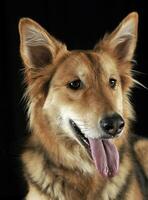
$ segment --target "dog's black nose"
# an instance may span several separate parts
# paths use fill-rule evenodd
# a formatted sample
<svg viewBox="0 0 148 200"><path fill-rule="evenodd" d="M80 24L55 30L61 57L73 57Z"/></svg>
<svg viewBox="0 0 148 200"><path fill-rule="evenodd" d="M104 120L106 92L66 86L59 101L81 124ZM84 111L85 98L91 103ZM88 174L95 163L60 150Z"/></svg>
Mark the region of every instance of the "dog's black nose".
<svg viewBox="0 0 148 200"><path fill-rule="evenodd" d="M107 116L100 121L100 125L103 131L107 134L112 135L110 136L115 136L119 134L123 129L124 125L125 124L123 119L119 114L115 113L114 114Z"/></svg>

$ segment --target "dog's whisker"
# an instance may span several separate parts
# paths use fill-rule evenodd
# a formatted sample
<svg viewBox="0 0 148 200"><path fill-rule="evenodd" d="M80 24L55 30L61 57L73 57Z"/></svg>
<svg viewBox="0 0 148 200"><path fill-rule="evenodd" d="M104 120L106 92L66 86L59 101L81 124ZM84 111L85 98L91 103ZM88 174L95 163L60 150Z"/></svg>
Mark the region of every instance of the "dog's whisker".
<svg viewBox="0 0 148 200"><path fill-rule="evenodd" d="M135 86L139 86L147 90L148 90L148 87L147 87L143 84L135 79L133 79L133 82L137 85Z"/></svg>
<svg viewBox="0 0 148 200"><path fill-rule="evenodd" d="M133 74L136 74L147 75L146 73L142 72L132 69L131 72L133 72Z"/></svg>

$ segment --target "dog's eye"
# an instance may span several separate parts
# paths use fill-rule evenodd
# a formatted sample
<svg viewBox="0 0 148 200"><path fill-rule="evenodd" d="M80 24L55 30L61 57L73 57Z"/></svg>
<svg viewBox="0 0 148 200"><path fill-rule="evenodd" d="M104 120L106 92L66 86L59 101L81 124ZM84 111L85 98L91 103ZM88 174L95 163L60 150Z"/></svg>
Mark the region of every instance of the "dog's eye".
<svg viewBox="0 0 148 200"><path fill-rule="evenodd" d="M109 84L112 89L114 89L116 87L117 81L116 79L112 78L109 79Z"/></svg>
<svg viewBox="0 0 148 200"><path fill-rule="evenodd" d="M67 86L68 86L68 88L75 90L77 90L81 88L82 86L82 81L78 79L79 80L75 80L71 82L69 82Z"/></svg>

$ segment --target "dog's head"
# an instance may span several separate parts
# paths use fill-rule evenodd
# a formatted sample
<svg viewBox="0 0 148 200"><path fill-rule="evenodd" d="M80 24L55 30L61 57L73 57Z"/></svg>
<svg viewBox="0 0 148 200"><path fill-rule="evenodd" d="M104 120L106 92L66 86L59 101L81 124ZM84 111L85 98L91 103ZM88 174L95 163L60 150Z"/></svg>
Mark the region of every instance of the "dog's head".
<svg viewBox="0 0 148 200"><path fill-rule="evenodd" d="M129 120L133 118L133 114L131 106L129 102L128 97L130 90L133 85L132 72L132 60L136 45L137 37L137 31L138 17L137 13L132 13L127 16L111 34L106 34L102 40L98 42L93 50L84 51L82 50L71 51L67 50L66 46L51 36L38 24L30 19L26 18L21 19L19 28L21 40L21 46L20 50L25 66L25 77L28 87L28 91L30 103L30 110L35 104L42 107L41 111L55 132L60 132L73 140L83 148L89 152L94 161L96 166L102 175L107 176L114 176L118 170L119 158L115 143L118 149L122 142L118 138L122 133L126 134ZM31 112L31 127L33 123L32 109ZM42 113L35 113L37 115Z"/></svg>

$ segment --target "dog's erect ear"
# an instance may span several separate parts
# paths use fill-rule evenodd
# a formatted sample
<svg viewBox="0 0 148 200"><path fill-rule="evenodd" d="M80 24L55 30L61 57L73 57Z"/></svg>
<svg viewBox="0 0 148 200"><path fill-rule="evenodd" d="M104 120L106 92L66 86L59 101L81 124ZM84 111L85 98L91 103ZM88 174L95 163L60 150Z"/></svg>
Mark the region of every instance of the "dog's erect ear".
<svg viewBox="0 0 148 200"><path fill-rule="evenodd" d="M111 34L105 36L102 42L96 45L95 50L99 50L101 48L109 49L114 52L117 57L120 61L127 62L132 60L136 46L137 39L138 25L138 15L136 12L132 12L127 16Z"/></svg>
<svg viewBox="0 0 148 200"><path fill-rule="evenodd" d="M66 49L65 45L64 45L49 34L37 23L34 21L28 18L22 18L19 23L20 43L20 49L22 58L26 66L30 68L40 68L52 63L56 57L59 53L61 51Z"/></svg>

